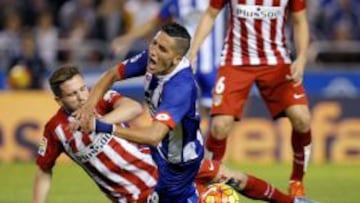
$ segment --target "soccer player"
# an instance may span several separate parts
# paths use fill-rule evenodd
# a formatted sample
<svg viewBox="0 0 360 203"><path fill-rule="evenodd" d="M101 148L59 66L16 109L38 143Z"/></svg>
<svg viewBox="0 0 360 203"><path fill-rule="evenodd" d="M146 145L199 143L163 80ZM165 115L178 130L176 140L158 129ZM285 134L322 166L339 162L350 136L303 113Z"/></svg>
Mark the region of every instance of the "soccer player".
<svg viewBox="0 0 360 203"><path fill-rule="evenodd" d="M145 36L151 32L158 25L172 20L184 26L193 37L198 23L202 14L206 10L209 0L198 0L194 1L184 0L165 0L162 4L158 15L150 19L143 25L136 27L126 34L115 39L113 43L115 50L125 46L125 44L130 44L135 40ZM206 122L211 104L211 92L215 83L217 68L219 64L219 60L224 37L226 12L221 12L215 22L214 28L201 46L197 56L197 60L195 64L197 70L195 76L201 91L200 96L200 108L202 119Z"/></svg>
<svg viewBox="0 0 360 203"><path fill-rule="evenodd" d="M308 25L306 17L305 0L241 0L237 1L219 0L211 0L208 9L204 14L198 26L189 56L193 61L201 44L210 31L217 15L226 5L230 5L231 13L227 35L225 41L213 94L211 134L206 141L205 147L213 153L213 158L219 160L223 157L226 145L226 138L235 120L240 119L243 107L253 83L255 82L271 114L274 119L284 116L288 117L293 128L291 140L293 151L293 167L289 187L290 195L299 196L305 195L303 183L303 177L308 165L311 145L310 116L307 97L302 84L303 75L306 62L306 52L309 40ZM286 46L284 31L288 13L292 14L294 34L296 49L296 59L291 62L289 51Z"/></svg>
<svg viewBox="0 0 360 203"><path fill-rule="evenodd" d="M151 192L157 181L157 168L152 158L148 148L124 140L110 134L100 133L92 133L86 134L79 131L71 132L69 126L72 119L71 114L85 103L89 97L89 91L80 73L76 67L69 65L56 70L51 76L49 80L50 86L57 102L61 107L58 111L46 124L42 141L39 148L37 160L38 169L36 175L34 187L33 203L44 203L47 197L51 184L52 169L56 160L63 152L85 170L103 192L114 202L145 201L147 197ZM127 121L137 115L142 111L142 107L136 102L125 97L120 96L117 92L109 90L97 104L95 108L97 114L102 115L101 120L111 123L115 123Z"/></svg>
<svg viewBox="0 0 360 203"><path fill-rule="evenodd" d="M199 168L204 152L202 136L199 129L200 117L197 111L197 91L196 82L188 59L184 57L190 45L191 37L184 27L175 23L171 23L162 26L150 43L149 49L134 57L106 71L93 88L90 98L82 108L75 112L76 118L80 120L82 131L87 132L91 131L92 118L91 113L96 103L110 86L116 81L145 75L145 99L149 107L150 113L153 119L151 126L145 128L129 129L118 127L96 120L95 130L101 132L113 132L118 136L138 143L150 145L153 158L158 167L159 178L153 194L155 200L158 196L161 202L198 202L198 197L194 185L194 180Z"/></svg>
<svg viewBox="0 0 360 203"><path fill-rule="evenodd" d="M69 122L74 118L69 115L75 110L82 106L89 97L89 91L80 73L76 67L71 65L66 65L55 71L49 79L50 85L56 100L61 107L55 115L50 119L45 128L44 135L38 153L37 162L38 168L35 181L33 203L45 203L51 186L52 169L59 154L64 153L84 169L109 199L115 202L145 202L148 196L153 189L157 180L156 166L149 153L149 148L135 144L109 134L98 133L84 134L79 131L72 133L68 130ZM254 199L283 203L301 202L306 203L304 199L295 199L282 193L268 183L255 177L238 172L234 173L221 166L219 162L211 160L204 160L197 176L197 188L199 192L205 191L205 185L214 182L223 181L229 177L228 182L238 191L248 197ZM142 111L141 106L131 99L122 96L114 91L108 91L95 107L97 113L102 116L101 119L110 123L118 123L134 118ZM268 187L273 193L267 193Z"/></svg>

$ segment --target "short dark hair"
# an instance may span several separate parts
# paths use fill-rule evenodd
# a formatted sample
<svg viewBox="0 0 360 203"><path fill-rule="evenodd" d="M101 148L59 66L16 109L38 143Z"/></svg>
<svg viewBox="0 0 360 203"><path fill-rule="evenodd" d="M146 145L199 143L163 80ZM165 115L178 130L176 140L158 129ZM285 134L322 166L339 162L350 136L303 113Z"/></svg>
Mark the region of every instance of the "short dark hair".
<svg viewBox="0 0 360 203"><path fill-rule="evenodd" d="M186 54L190 46L191 37L187 30L181 25L177 23L169 23L167 24L166 24L161 27L161 31L165 32L165 33L171 37L176 38L176 48L178 53L183 56Z"/></svg>
<svg viewBox="0 0 360 203"><path fill-rule="evenodd" d="M61 66L52 73L48 81L51 89L55 96L61 96L61 92L60 85L66 81L71 79L72 78L76 75L81 75L80 71L79 71L78 67L72 64L67 64Z"/></svg>

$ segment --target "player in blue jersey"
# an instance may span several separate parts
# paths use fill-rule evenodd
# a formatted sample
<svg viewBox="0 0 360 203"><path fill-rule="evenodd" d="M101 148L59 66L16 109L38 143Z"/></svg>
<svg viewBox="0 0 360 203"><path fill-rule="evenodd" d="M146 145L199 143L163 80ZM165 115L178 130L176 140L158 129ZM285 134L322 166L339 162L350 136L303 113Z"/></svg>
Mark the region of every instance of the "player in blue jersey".
<svg viewBox="0 0 360 203"><path fill-rule="evenodd" d="M138 27L136 27L126 34L115 39L113 44L114 49L121 52L121 48L132 45L131 44L136 40L147 35L159 24L172 20L184 26L188 30L191 35L193 35L200 20L201 15L205 12L209 4L209 0L165 0L162 4L158 15L149 19L149 21ZM200 48L197 56L197 60L195 65L196 71L195 76L201 91L200 104L204 112L202 114L202 120L207 116L211 105L212 89L214 85L218 66L225 34L225 13L223 10L218 16L214 24L213 29Z"/></svg>
<svg viewBox="0 0 360 203"><path fill-rule="evenodd" d="M199 129L200 119L197 109L197 87L189 61L184 56L189 48L191 38L186 29L179 24L171 23L163 26L150 43L149 49L134 57L119 64L106 72L95 85L87 102L82 108L74 113L84 132L89 132L95 125L95 132L112 132L120 137L140 143L150 145L153 157L158 167L159 179L151 199L160 202L194 202L198 202L198 198L194 184L194 180L199 168L204 153L202 136ZM145 75L145 99L148 104L153 121L150 127L134 129L128 129L119 127L96 120L92 112L96 103L115 81L122 80Z"/></svg>

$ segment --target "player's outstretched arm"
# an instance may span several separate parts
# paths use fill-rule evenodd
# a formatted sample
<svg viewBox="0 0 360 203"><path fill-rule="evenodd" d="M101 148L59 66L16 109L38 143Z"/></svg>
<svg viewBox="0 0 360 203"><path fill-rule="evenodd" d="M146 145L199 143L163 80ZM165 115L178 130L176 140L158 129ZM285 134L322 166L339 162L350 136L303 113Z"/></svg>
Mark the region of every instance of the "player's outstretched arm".
<svg viewBox="0 0 360 203"><path fill-rule="evenodd" d="M150 19L145 23L140 26L135 27L133 28L127 33L123 35L116 37L112 42L112 47L116 54L124 54L122 52L127 50L135 40L144 37L150 33L160 22L159 18L157 16Z"/></svg>
<svg viewBox="0 0 360 203"><path fill-rule="evenodd" d="M199 49L201 45L210 32L213 27L216 17L219 14L220 10L209 6L206 11L202 16L200 21L197 27L193 41L191 47L189 51L189 55L188 55L191 62L193 64L196 59L196 56Z"/></svg>
<svg viewBox="0 0 360 203"><path fill-rule="evenodd" d="M153 121L151 125L147 127L130 129L128 128L123 128L122 126L118 125L109 124L101 121L97 119L94 119L93 125L88 125L93 127L95 132L111 133L119 137L135 142L142 144L152 145L152 146L156 147L166 135L169 132L170 128L165 124L161 122L157 121Z"/></svg>
<svg viewBox="0 0 360 203"><path fill-rule="evenodd" d="M121 97L114 105L113 110L105 115L100 119L104 121L105 122L114 124L117 123L128 122L134 119L140 115L143 111L143 108L141 104L134 100L126 97Z"/></svg>
<svg viewBox="0 0 360 203"><path fill-rule="evenodd" d="M45 203L49 193L51 186L51 182L52 172L50 171L45 171L40 168L38 168L36 174L34 183L33 194L33 198L32 203Z"/></svg>

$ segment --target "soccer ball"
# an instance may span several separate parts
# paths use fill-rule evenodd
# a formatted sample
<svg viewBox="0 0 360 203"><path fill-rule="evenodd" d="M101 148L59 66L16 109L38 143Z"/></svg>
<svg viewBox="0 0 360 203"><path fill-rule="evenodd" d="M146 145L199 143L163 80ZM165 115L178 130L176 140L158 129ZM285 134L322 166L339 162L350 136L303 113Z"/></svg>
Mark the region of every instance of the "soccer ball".
<svg viewBox="0 0 360 203"><path fill-rule="evenodd" d="M238 203L240 202L240 198L238 193L231 187L225 184L219 183L209 185L207 191L202 194L200 200L201 203Z"/></svg>

